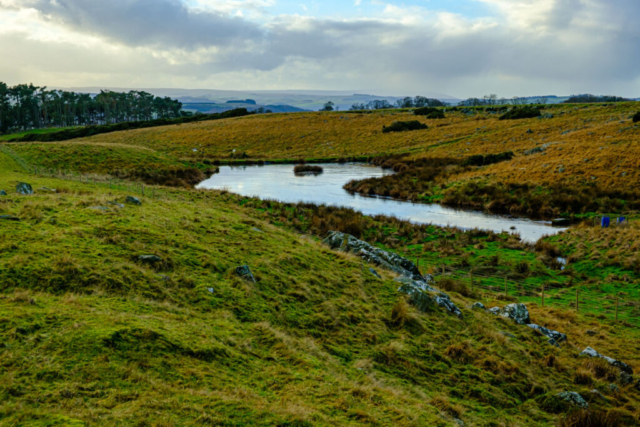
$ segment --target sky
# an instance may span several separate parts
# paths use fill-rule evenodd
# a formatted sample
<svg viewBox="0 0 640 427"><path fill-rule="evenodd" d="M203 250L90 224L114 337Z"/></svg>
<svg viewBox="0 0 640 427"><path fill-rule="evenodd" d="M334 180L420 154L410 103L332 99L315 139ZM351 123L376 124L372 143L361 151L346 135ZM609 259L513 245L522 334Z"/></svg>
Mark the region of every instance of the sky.
<svg viewBox="0 0 640 427"><path fill-rule="evenodd" d="M640 97L640 0L298 0L0 0L0 80L11 84L26 83L54 87L101 87L251 90L335 90L398 96L439 93L461 98L494 93L504 97L588 93Z"/></svg>

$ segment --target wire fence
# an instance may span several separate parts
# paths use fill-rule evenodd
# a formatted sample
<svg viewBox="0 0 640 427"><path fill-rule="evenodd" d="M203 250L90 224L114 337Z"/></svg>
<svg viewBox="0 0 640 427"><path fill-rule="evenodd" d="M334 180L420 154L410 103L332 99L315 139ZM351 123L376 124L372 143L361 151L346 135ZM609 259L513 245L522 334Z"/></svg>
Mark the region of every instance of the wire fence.
<svg viewBox="0 0 640 427"><path fill-rule="evenodd" d="M449 278L465 285L473 293L477 291L491 292L497 297L507 300L528 303L535 303L543 307L555 307L574 310L579 313L587 313L595 315L599 319L621 321L636 326L640 326L640 291L638 285L622 281L614 282L587 284L575 284L574 278L570 276L567 282L550 281L534 283L515 279L508 274L488 274L476 271L471 268L465 269L454 269L443 266L433 275L439 278Z"/></svg>
<svg viewBox="0 0 640 427"><path fill-rule="evenodd" d="M125 180L106 175L81 173L60 169L46 168L44 167L31 165L6 145L0 145L0 151L10 157L28 173L44 177L77 182L111 189L112 190L129 192L156 199L164 198L173 192L163 187L146 185L142 183Z"/></svg>

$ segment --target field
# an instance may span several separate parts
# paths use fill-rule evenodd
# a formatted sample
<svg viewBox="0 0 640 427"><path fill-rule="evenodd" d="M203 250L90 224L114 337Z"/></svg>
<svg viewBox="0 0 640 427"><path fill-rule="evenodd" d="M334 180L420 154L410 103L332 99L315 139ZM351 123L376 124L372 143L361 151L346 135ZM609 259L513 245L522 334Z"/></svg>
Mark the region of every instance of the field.
<svg viewBox="0 0 640 427"><path fill-rule="evenodd" d="M638 128L629 120L634 104L551 107L544 111L555 117L500 122L496 115L481 110L449 112L440 120L419 119L429 130L383 134L382 126L417 118L404 110L370 113L311 113L263 115L120 132L64 142L9 144L11 151L40 169L32 175L0 150L0 186L9 196L0 196L0 213L22 221L0 221L0 425L51 426L113 425L186 426L460 425L495 426L584 425L586 417L607 418L601 425L637 425L640 421L640 381L626 382L611 365L577 356L588 345L639 370L640 262L636 240L639 230L632 207L633 188L638 182ZM368 157L399 170L392 181L366 182L371 191L407 191L406 197L422 201L479 202L465 191L499 187L531 206L542 193L554 215L570 188L588 188L601 199L615 195L607 210L632 213L630 225L601 230L592 220L531 246L510 235L412 224L388 217L367 217L347 209L257 200L223 192L194 190L175 174L204 170L219 162L331 160ZM320 242L332 229L342 231L416 261L464 312L462 320L439 309L420 312L400 293L392 273L378 268L378 279L359 258L330 249ZM525 301L535 323L568 334L568 341L556 348L529 328L470 307L477 300L490 307ZM113 187L108 179L77 183L58 170L172 184L139 194ZM556 393L575 390L589 402L590 414L557 404ZM467 165L470 156L511 152L515 157L484 166ZM589 218L606 205L587 205L579 194L572 196L581 218ZM14 192L17 182L32 183L36 194L25 197ZM256 282L240 279L234 271L243 264L251 267ZM129 194L141 198L142 206L125 203ZM531 184L531 190L516 192L509 186ZM481 202L498 204L501 192ZM548 144L544 149L526 156L525 151ZM158 256L157 262L144 262L144 255Z"/></svg>
<svg viewBox="0 0 640 427"><path fill-rule="evenodd" d="M11 195L0 202L0 214L20 216L21 222L2 222L3 238L0 249L0 333L2 337L0 385L0 422L7 425L119 425L136 418L138 425L453 425L457 418L469 425L552 425L561 417L546 403L553 393L575 389L588 399L594 411L604 410L627 426L636 422L640 393L631 386L619 385L621 392L610 392L608 384L617 378L615 371L601 370L575 354L588 345L639 368L629 339L638 333L634 327L601 322L592 316L529 304L534 321L567 333L571 340L560 348L552 347L530 329L467 307L474 301L503 305L492 293L469 295L450 293L466 317L461 320L440 310L421 314L407 304L387 271L377 280L356 258L326 249L313 234L299 235L275 207L261 207L262 202L223 193L174 189L156 199L142 198L143 205L120 208L107 204L112 200L123 202L127 193L99 186L27 175L5 155L0 154L0 188L11 188L19 181L29 181L37 191L34 196ZM369 238L376 232L382 244L391 245L398 236L411 236L419 242L435 229L412 230L409 224L366 219ZM250 265L257 283L240 280L234 273L236 265ZM152 267L138 260L140 255L155 254L163 260ZM607 404L588 391L595 387L607 395ZM44 192L41 187L56 188L57 193Z"/></svg>

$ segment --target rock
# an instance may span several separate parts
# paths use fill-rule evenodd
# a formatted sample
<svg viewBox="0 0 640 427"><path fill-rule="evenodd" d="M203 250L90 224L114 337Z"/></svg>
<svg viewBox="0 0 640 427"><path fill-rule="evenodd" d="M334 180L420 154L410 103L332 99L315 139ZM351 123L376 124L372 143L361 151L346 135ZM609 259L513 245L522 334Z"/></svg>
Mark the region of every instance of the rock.
<svg viewBox="0 0 640 427"><path fill-rule="evenodd" d="M489 309L490 312L496 315L513 320L519 324L525 325L530 323L530 319L528 309L527 311L526 305L517 303L519 304L512 304L508 305L501 309L496 307Z"/></svg>
<svg viewBox="0 0 640 427"><path fill-rule="evenodd" d="M0 190L0 196L7 196L7 194L5 190Z"/></svg>
<svg viewBox="0 0 640 427"><path fill-rule="evenodd" d="M528 134L533 134L533 131L530 129L529 129L525 132Z"/></svg>
<svg viewBox="0 0 640 427"><path fill-rule="evenodd" d="M557 397L575 406L583 409L587 409L588 405L586 401L579 394L575 392L562 392L557 395Z"/></svg>
<svg viewBox="0 0 640 427"><path fill-rule="evenodd" d="M404 276L409 277L415 280L425 280L413 262L398 255L375 247L348 234L332 231L323 242L328 245L333 249L338 249L353 253L355 255L373 264L393 271Z"/></svg>
<svg viewBox="0 0 640 427"><path fill-rule="evenodd" d="M632 375L628 374L629 373L623 371L623 372L620 373L620 383L623 385L628 385L632 383L633 382L633 378Z"/></svg>
<svg viewBox="0 0 640 427"><path fill-rule="evenodd" d="M462 318L462 313L450 299L448 295L431 286L424 280L415 280L405 276L401 276L394 280L401 283L398 292L406 294L410 297L410 302L421 311L425 312L429 310L434 304L444 308L451 313L456 315L457 317Z"/></svg>
<svg viewBox="0 0 640 427"><path fill-rule="evenodd" d="M612 365L616 367L622 371L630 375L633 375L633 371L631 367L625 363L606 356L601 355L595 350L590 347L588 347L580 353L581 356L585 356L597 358L601 358L605 360Z"/></svg>
<svg viewBox="0 0 640 427"><path fill-rule="evenodd" d="M212 293L210 294L214 294L215 291L214 288L210 287L208 289L207 287L207 292Z"/></svg>
<svg viewBox="0 0 640 427"><path fill-rule="evenodd" d="M501 334L507 337L512 339L516 339L517 337L515 335L508 332L502 331L500 331Z"/></svg>
<svg viewBox="0 0 640 427"><path fill-rule="evenodd" d="M119 208L121 209L125 208L125 205L117 202L118 201L109 201L108 204Z"/></svg>
<svg viewBox="0 0 640 427"><path fill-rule="evenodd" d="M18 221L20 221L20 218L14 216L8 215L0 215L0 220Z"/></svg>
<svg viewBox="0 0 640 427"><path fill-rule="evenodd" d="M263 231L255 227L253 227L252 230L256 232L263 233L264 233Z"/></svg>
<svg viewBox="0 0 640 427"><path fill-rule="evenodd" d="M551 330L540 326L536 324L528 324L527 326L537 331L541 334L550 338L549 344L553 345L557 345L567 340L567 336L564 334L557 331Z"/></svg>
<svg viewBox="0 0 640 427"><path fill-rule="evenodd" d="M16 191L20 194L25 195L31 195L34 193L33 189L31 185L23 182L19 182L16 187Z"/></svg>
<svg viewBox="0 0 640 427"><path fill-rule="evenodd" d="M552 226L570 226L571 224L571 220L567 218L558 218L552 220Z"/></svg>
<svg viewBox="0 0 640 427"><path fill-rule="evenodd" d="M161 258L156 255L141 255L138 257L139 261L140 261L146 264L155 264L161 262L162 262L162 258Z"/></svg>
<svg viewBox="0 0 640 427"><path fill-rule="evenodd" d="M539 153L546 151L546 148L543 146L539 147L536 147L532 149L524 151L524 155L527 156Z"/></svg>
<svg viewBox="0 0 640 427"><path fill-rule="evenodd" d="M95 206L94 207L90 207L88 208L92 210L109 211L109 208L107 207L99 206Z"/></svg>
<svg viewBox="0 0 640 427"><path fill-rule="evenodd" d="M245 265L243 266L237 267L235 271L237 275L245 280L250 281L256 284L256 280L254 276L249 267L249 266Z"/></svg>
<svg viewBox="0 0 640 427"><path fill-rule="evenodd" d="M599 390L595 389L591 390L591 393L598 397L602 399L603 401L608 402L608 400Z"/></svg>
<svg viewBox="0 0 640 427"><path fill-rule="evenodd" d="M479 309L486 310L486 308L481 302L477 302L473 304L471 308L474 309Z"/></svg>
<svg viewBox="0 0 640 427"><path fill-rule="evenodd" d="M58 191L55 189L53 189L45 187L42 187L38 189L43 191L55 193Z"/></svg>
<svg viewBox="0 0 640 427"><path fill-rule="evenodd" d="M369 271L376 277L380 279L382 279L382 278L376 270L371 267L369 267Z"/></svg>
<svg viewBox="0 0 640 427"><path fill-rule="evenodd" d="M127 196L126 199L126 203L135 205L140 206L142 205L142 203L138 198L131 196Z"/></svg>
<svg viewBox="0 0 640 427"><path fill-rule="evenodd" d="M616 393L620 391L618 386L614 383L610 383L612 384L609 384L609 390L612 392Z"/></svg>

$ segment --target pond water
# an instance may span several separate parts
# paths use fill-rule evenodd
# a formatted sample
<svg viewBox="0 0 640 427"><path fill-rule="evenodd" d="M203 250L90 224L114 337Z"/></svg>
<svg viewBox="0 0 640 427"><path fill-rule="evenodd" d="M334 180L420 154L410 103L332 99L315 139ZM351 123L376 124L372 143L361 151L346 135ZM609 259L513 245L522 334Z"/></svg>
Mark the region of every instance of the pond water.
<svg viewBox="0 0 640 427"><path fill-rule="evenodd" d="M454 209L435 204L421 204L402 201L348 194L342 187L351 180L385 176L394 172L370 165L350 163L352 164L322 164L324 171L321 175L295 176L292 165L241 166L240 167L222 166L219 173L199 184L196 188L207 189L225 189L236 194L291 203L303 202L332 205L352 208L367 215L381 215L393 216L413 222L455 227L465 229L476 228L498 232L505 231L519 233L522 239L529 242L534 242L544 235L553 235L567 228L552 227L550 222L534 221L529 219L489 214L483 212Z"/></svg>

